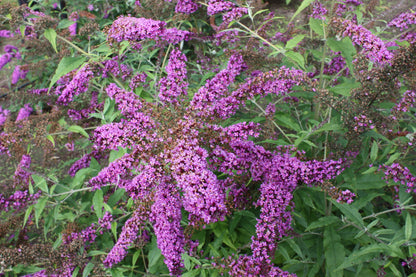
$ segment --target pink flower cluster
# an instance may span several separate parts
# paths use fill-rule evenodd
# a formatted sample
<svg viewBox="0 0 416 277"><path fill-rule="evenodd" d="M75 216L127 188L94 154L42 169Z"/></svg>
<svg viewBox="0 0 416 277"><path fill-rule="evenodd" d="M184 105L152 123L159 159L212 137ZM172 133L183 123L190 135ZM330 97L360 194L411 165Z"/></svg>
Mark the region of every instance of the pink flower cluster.
<svg viewBox="0 0 416 277"><path fill-rule="evenodd" d="M383 165L379 167L379 171L384 171L384 175L386 175L382 178L385 179L387 183L390 180L395 181L393 182L398 183L407 187L406 191L409 193L416 193L416 178L410 171L407 167L404 167L398 163L394 163L389 166L387 165ZM398 187L396 187L396 190L398 194Z"/></svg>
<svg viewBox="0 0 416 277"><path fill-rule="evenodd" d="M165 28L167 22L143 18L127 17L122 16L113 22L108 32L108 40L112 40L117 42L128 41L132 44L134 48L139 49L141 48L140 41L150 39L162 42L167 42L175 44L190 38L190 32L176 29L176 28L169 29Z"/></svg>
<svg viewBox="0 0 416 277"><path fill-rule="evenodd" d="M89 81L95 76L90 65L86 65L77 71L73 78L63 89L58 98L57 103L61 105L68 105L68 103L72 101L74 96L78 95L87 91L89 87Z"/></svg>
<svg viewBox="0 0 416 277"><path fill-rule="evenodd" d="M20 109L16 119L16 122L27 119L32 113L33 112L33 108L29 105L31 104L25 104L24 107L23 107Z"/></svg>
<svg viewBox="0 0 416 277"><path fill-rule="evenodd" d="M387 25L391 27L392 26L396 27L400 29L400 31L403 31L410 28L410 25L415 25L416 23L416 13L414 12L410 12L412 13L403 13L401 14L390 22L390 23Z"/></svg>
<svg viewBox="0 0 416 277"><path fill-rule="evenodd" d="M178 49L174 49L171 53L168 64L166 67L167 77L162 77L159 83L160 90L159 97L162 102L168 102L174 104L178 103L178 97L187 95L188 83L186 80L187 78L187 73L186 66L185 62L187 61L186 56Z"/></svg>
<svg viewBox="0 0 416 277"><path fill-rule="evenodd" d="M400 112L406 112L408 111L410 107L414 107L416 100L416 91L411 90L407 90L407 91L403 93L403 96L397 104L392 108L393 111Z"/></svg>
<svg viewBox="0 0 416 277"><path fill-rule="evenodd" d="M3 126L7 119L9 114L10 114L10 111L6 109L3 109L1 106L0 108L0 127Z"/></svg>
<svg viewBox="0 0 416 277"><path fill-rule="evenodd" d="M341 36L351 38L353 44L363 47L363 53L368 59L377 64L383 65L389 64L393 57L392 53L388 51L385 45L381 39L374 35L370 31L365 28L361 26L356 24L350 20L346 19L334 18L332 22L333 24L338 25L341 30Z"/></svg>

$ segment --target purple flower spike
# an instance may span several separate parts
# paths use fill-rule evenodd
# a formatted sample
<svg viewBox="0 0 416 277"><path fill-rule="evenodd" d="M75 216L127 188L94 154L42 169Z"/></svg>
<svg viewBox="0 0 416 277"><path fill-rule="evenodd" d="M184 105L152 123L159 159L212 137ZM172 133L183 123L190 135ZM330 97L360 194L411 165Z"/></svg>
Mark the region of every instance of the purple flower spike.
<svg viewBox="0 0 416 277"><path fill-rule="evenodd" d="M67 85L60 94L58 98L57 103L62 105L66 105L73 100L73 97L78 95L87 91L89 87L89 81L94 77L94 73L92 71L90 67L90 65L85 65L87 66L82 67L75 75L73 79Z"/></svg>
<svg viewBox="0 0 416 277"><path fill-rule="evenodd" d="M175 12L180 13L190 14L195 12L198 9L198 5L192 0L178 0L177 4L175 8Z"/></svg>
<svg viewBox="0 0 416 277"><path fill-rule="evenodd" d="M172 276L179 276L181 273L181 268L183 265L181 255L184 251L185 239L183 230L180 224L182 218L181 209L182 206L179 200L179 193L173 184L159 184L159 185L155 195L155 201L152 207L151 220L154 222L153 227L154 228L158 246L165 258L165 262Z"/></svg>
<svg viewBox="0 0 416 277"><path fill-rule="evenodd" d="M18 115L16 119L16 122L23 120L29 117L33 110L30 105L31 104L25 104L19 111Z"/></svg>
<svg viewBox="0 0 416 277"><path fill-rule="evenodd" d="M168 64L166 67L167 77L162 77L159 83L160 89L159 97L161 101L176 104L178 103L178 97L182 95L187 95L188 82L186 81L187 73L186 66L185 62L187 61L186 56L179 51L181 50L175 49L171 53Z"/></svg>
<svg viewBox="0 0 416 277"><path fill-rule="evenodd" d="M353 43L353 44L361 46L363 48L363 52L368 59L377 64L383 65L388 64L393 57L392 53L389 52L381 39L374 35L368 30L361 26L356 24L350 20L337 18L334 18L332 22L336 27L340 28L342 37L350 37Z"/></svg>
<svg viewBox="0 0 416 277"><path fill-rule="evenodd" d="M12 74L12 84L16 84L19 80L20 79L25 79L28 72L27 70L22 70L20 65L17 65L14 70Z"/></svg>
<svg viewBox="0 0 416 277"><path fill-rule="evenodd" d="M127 254L127 250L130 245L138 238L139 231L143 229L147 220L149 213L144 207L140 206L127 221L123 227L122 231L115 245L109 253L104 261L104 265L107 267L111 267L115 264L119 263Z"/></svg>

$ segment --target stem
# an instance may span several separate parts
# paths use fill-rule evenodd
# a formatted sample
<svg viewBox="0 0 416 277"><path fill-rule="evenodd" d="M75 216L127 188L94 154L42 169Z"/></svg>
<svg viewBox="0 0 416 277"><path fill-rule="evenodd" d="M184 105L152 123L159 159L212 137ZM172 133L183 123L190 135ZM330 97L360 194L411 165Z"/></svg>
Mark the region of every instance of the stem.
<svg viewBox="0 0 416 277"><path fill-rule="evenodd" d="M263 38L263 37L259 35L255 32L251 30L251 29L247 27L243 24L237 21L238 24L245 29L252 35L267 44L279 53L284 53L285 51L285 50L274 45L267 40Z"/></svg>
<svg viewBox="0 0 416 277"><path fill-rule="evenodd" d="M57 34L57 38L61 39L61 40L70 45L75 49L84 55L88 56L89 57L97 57L97 55L91 54L86 52L82 49L70 41L63 37Z"/></svg>
<svg viewBox="0 0 416 277"><path fill-rule="evenodd" d="M272 121L273 125L278 129L291 144L293 144L293 142L291 140L280 127L273 119ZM264 110L254 99L250 101L255 104L264 114L266 114L265 110Z"/></svg>
<svg viewBox="0 0 416 277"><path fill-rule="evenodd" d="M46 137L48 135L56 135L69 134L74 132L67 131L63 131L63 132L50 133L44 136ZM82 129L87 130L95 129L101 126L94 126L92 127L87 127Z"/></svg>

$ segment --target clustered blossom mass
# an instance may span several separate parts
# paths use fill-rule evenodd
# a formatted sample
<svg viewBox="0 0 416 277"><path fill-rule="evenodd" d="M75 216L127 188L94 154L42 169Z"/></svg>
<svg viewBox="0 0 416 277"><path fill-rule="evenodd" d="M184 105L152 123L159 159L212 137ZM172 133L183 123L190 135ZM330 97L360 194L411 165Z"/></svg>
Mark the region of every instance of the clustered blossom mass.
<svg viewBox="0 0 416 277"><path fill-rule="evenodd" d="M261 197L257 202L261 212L252 246L253 255L240 257L235 264L229 263L231 273L244 266L248 273L270 276L284 272L272 265L271 261L279 239L286 235L290 229L293 191L299 183L313 184L335 177L343 170L343 161L306 162L291 156L288 150L282 149L271 152L249 140L250 136L259 136L259 125L252 123L239 123L224 128L214 123L216 118L227 118L234 114L240 105L257 95L277 94L282 97L291 92L294 86L308 83L306 75L301 71L283 67L274 71L259 74L235 90L228 88L247 67L240 54L231 55L227 68L220 72L199 89L187 107L175 105L168 110L163 103L177 104L187 92L186 71L186 56L178 49L173 49L166 68L167 76L160 81L159 102L147 103L131 91L127 91L113 83L109 84L105 90L108 96L115 101L124 119L97 128L92 138L95 150L83 158L71 171L71 175L89 163L92 156L109 149L116 150L120 147L131 149L127 153L112 162L88 182L95 190L110 184L124 189L135 202L136 210L126 223L115 245L103 262L108 268L121 261L128 253L128 247L146 231L145 224L151 222L159 245L171 275L180 275L183 266L182 257L186 245L196 244L186 239L181 224L183 208L188 212L189 226L201 226L224 219L229 212L226 203L227 197L240 200L245 184L236 181L237 176L247 175L260 184ZM132 35L141 38L142 25L137 31L127 28L126 34L119 33L120 38ZM226 179L218 180L215 171L227 174Z"/></svg>
<svg viewBox="0 0 416 277"><path fill-rule="evenodd" d="M113 122L96 128L91 139L94 150L76 162L68 172L74 177L79 170L88 166L93 158L100 159L110 150L127 149L122 156L111 162L89 181L89 186L96 190L108 185L124 189L133 202L134 211L125 223L115 244L104 260L104 265L110 267L122 261L128 253L128 248L139 238L147 239L147 230L150 222L157 238L157 242L171 275L179 276L184 265L182 259L188 245L196 245L185 236L182 224L182 209L188 214L189 227L199 227L222 220L231 212L227 203L227 199L236 199L235 207L245 207L241 194L249 190L243 177L250 178L259 187L260 197L254 202L260 211L251 245L251 253L224 261L231 275L238 276L243 272L248 276L291 276L272 263L278 242L291 231L293 204L293 192L301 182L310 185L323 182L340 174L345 166L345 160L308 161L301 155L293 155L296 149L282 147L270 150L254 143L251 138L260 136L260 126L251 122L242 122L227 126L220 125L223 119L230 118L247 100L272 94L282 98L289 94L298 86L306 85L313 90L314 84L303 71L285 67L281 67L268 72L258 72L237 87L232 87L237 77L248 68L241 54L235 53L230 56L227 67L206 82L193 96L190 102L182 101L188 94L186 56L176 47L170 53L166 69L167 76L160 79L158 100L154 102L147 102L134 93L134 89L146 81L146 74L140 73L130 79L130 91L114 83L108 84L104 91L110 99L114 100L123 118L118 122ZM107 38L110 43L128 41L137 49L141 48L140 42L147 39L175 44L190 39L192 33L172 28L167 30L165 22L128 16L117 18L109 29ZM103 63L102 68L89 64L61 78L55 91L58 98L58 104L67 105L79 95L90 91L89 83L95 77L119 76L124 81L131 77L132 71L126 66L118 66L118 56ZM362 46L367 56L377 62L386 63L391 57L385 46L365 29L347 21L337 22L344 28L343 36L351 36L355 44ZM248 12L247 8L240 8L228 1L210 0L208 13L213 15L224 11L223 22L217 31ZM79 239L89 243L95 240L98 228L110 229L113 218L110 213L105 213L96 225L91 225L83 231L63 238L65 245ZM24 190L7 197L0 195L0 208L9 209L11 201L29 203L39 197ZM178 0L176 12L193 13L199 6L192 0ZM29 180L30 176L24 174L30 160L25 156L16 175L16 180ZM94 110L88 109L84 111L69 110L71 117L76 120L87 116ZM27 118L33 110L26 104L19 114L17 121ZM91 105L95 108L99 106L97 92L92 92ZM348 201L354 195L346 190L338 201ZM276 107L270 106L267 110L268 115L273 115ZM356 118L358 126L362 126L365 117ZM5 111L0 110L0 116L7 116ZM224 176L219 180L216 173L220 173ZM47 91L39 90L32 93L43 93ZM17 53L13 48L10 53Z"/></svg>

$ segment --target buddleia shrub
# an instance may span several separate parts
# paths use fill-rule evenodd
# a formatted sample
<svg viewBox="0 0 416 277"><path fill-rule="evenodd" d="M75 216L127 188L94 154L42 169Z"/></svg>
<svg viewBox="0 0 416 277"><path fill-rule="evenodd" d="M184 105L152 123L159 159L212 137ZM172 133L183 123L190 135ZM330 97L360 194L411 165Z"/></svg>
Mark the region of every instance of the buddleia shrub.
<svg viewBox="0 0 416 277"><path fill-rule="evenodd" d="M49 76L39 75L35 81L17 90L31 99L18 112L5 108L0 109L0 153L8 159L8 169L16 172L4 182L0 202L2 210L0 266L3 274L25 274L29 276L131 276L139 275L206 276L322 276L404 274L413 271L413 205L414 181L412 160L414 84L413 76L414 44L411 38L414 13L405 13L387 25L387 31L377 34L367 28L367 15L375 9L358 1L344 1L327 6L323 2L302 1L291 19L282 19L265 9L261 2L208 1L203 3L190 1L159 2L152 11L146 1L67 3L65 11L58 5L40 4L38 12L25 7L14 10L8 6L7 30L0 31L3 37L18 36L34 48L8 46L2 58L5 67L13 58L29 64L40 58L36 48L47 44L49 55L58 62ZM30 67L19 67L11 85L16 86L32 75ZM46 164L54 148L65 151L55 165ZM308 23L302 27L293 23L296 17ZM60 168L50 171L40 168L41 161L50 168ZM20 52L34 52L22 58Z"/></svg>

